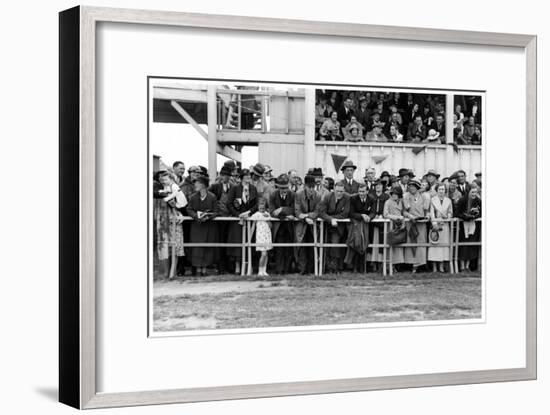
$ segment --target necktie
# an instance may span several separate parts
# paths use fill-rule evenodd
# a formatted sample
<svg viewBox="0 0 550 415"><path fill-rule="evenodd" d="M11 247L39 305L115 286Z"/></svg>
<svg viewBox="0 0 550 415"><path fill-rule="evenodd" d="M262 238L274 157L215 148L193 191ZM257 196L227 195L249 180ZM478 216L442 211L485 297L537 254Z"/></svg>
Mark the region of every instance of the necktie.
<svg viewBox="0 0 550 415"><path fill-rule="evenodd" d="M248 199L248 194L249 190L248 187L243 187L243 196L242 198L244 203L247 203Z"/></svg>

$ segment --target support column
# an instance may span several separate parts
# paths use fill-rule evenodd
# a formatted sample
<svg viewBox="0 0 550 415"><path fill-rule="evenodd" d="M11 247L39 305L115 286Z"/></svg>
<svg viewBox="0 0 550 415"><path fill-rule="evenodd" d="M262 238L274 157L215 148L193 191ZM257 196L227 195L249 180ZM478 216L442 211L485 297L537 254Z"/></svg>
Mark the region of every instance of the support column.
<svg viewBox="0 0 550 415"><path fill-rule="evenodd" d="M207 109L208 131L208 168L210 180L214 180L216 178L217 170L217 112L216 89L216 85L208 85L207 90Z"/></svg>
<svg viewBox="0 0 550 415"><path fill-rule="evenodd" d="M311 88L305 88L304 119L304 162L302 174L306 173L308 168L315 167L315 89Z"/></svg>
<svg viewBox="0 0 550 415"><path fill-rule="evenodd" d="M446 102L445 109L446 113L445 118L445 137L447 143L453 143L454 141L454 93L446 93ZM441 172L443 177L448 176L454 172L455 168L454 162L455 160L455 156L454 149L452 145L448 145L446 149L446 153L445 172Z"/></svg>

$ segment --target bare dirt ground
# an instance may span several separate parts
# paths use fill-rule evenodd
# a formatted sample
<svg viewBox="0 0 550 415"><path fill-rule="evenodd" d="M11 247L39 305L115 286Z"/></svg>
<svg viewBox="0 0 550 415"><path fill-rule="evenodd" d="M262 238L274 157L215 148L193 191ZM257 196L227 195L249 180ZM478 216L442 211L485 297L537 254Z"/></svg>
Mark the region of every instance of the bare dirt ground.
<svg viewBox="0 0 550 415"><path fill-rule="evenodd" d="M157 281L153 287L153 308L154 330L163 332L187 330L272 327L383 322L468 319L481 317L481 279L479 274L472 273L456 275L442 274L400 274L384 279L378 275L349 274L317 276L286 275L280 278L243 277L230 275L184 278L171 281Z"/></svg>

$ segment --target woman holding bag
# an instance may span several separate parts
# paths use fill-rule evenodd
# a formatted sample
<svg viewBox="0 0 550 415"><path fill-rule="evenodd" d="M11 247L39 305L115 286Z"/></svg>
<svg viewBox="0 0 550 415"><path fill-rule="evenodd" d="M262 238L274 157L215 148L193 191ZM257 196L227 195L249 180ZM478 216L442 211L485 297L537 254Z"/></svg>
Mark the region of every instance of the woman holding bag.
<svg viewBox="0 0 550 415"><path fill-rule="evenodd" d="M436 273L438 268L441 273L445 273L444 262L450 261L450 250L448 246L436 246L439 245L448 245L450 242L450 229L449 222L442 221L453 217L453 209L451 199L446 196L446 186L443 184L438 184L435 189L437 193L431 200L430 207L430 217L432 224L432 228L430 232L437 232L438 236L436 245L428 247L428 261L432 261L433 272ZM431 243L435 243L433 237Z"/></svg>
<svg viewBox="0 0 550 415"><path fill-rule="evenodd" d="M403 191L401 187L395 186L390 191L390 197L386 202L384 206L384 212L383 214L384 218L391 220L393 226L389 229L394 228L389 232L394 232L404 226L404 216L403 195ZM391 246L392 266L404 263L404 248L397 246Z"/></svg>

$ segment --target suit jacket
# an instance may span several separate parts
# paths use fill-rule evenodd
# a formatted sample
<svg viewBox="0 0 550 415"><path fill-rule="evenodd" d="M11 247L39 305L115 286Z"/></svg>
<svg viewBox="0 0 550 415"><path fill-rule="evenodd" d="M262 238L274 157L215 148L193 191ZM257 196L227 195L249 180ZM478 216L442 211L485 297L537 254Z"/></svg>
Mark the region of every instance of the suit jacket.
<svg viewBox="0 0 550 415"><path fill-rule="evenodd" d="M297 218L302 214L307 214L310 219L316 220L318 216L318 206L321 201L321 197L319 193L314 192L313 196L309 199L309 205L305 190L300 190L295 197L295 213ZM306 234L308 224L304 220L300 220L294 224L296 240L297 242L301 242Z"/></svg>
<svg viewBox="0 0 550 415"><path fill-rule="evenodd" d="M367 195L364 203L361 199L359 195L355 195L350 197L350 218L363 221L362 214L370 215L371 211L373 207L372 203L372 199Z"/></svg>
<svg viewBox="0 0 550 415"><path fill-rule="evenodd" d="M377 193L374 193L371 197L371 210L369 215L373 220L376 216L380 215L383 215L385 202L391 197L386 193L384 192L379 196L375 194Z"/></svg>
<svg viewBox="0 0 550 415"><path fill-rule="evenodd" d="M251 214L255 213L258 209L257 204L258 194L256 189L253 184L249 184L249 197L246 203L242 201L243 187L241 183L230 188L227 197L227 208L231 216L237 217L242 213L249 210Z"/></svg>
<svg viewBox="0 0 550 415"><path fill-rule="evenodd" d="M354 115L354 110L350 108L346 114L346 108L342 105L338 112L337 111L338 121L340 121L341 126L345 126L350 120L352 115Z"/></svg>
<svg viewBox="0 0 550 415"><path fill-rule="evenodd" d="M479 214L473 214L467 210L468 202L468 195L460 198L456 204L456 211L454 211L454 216L462 219L467 221L475 219L481 217L481 198L474 199L471 203L471 208L475 207L479 209Z"/></svg>
<svg viewBox="0 0 550 415"><path fill-rule="evenodd" d="M319 217L325 221L330 223L332 219L344 219L349 217L350 207L350 196L346 193L344 193L340 200L336 201L336 197L334 192L331 192L323 199L319 205L318 210ZM346 228L346 223L339 223L337 229L342 236Z"/></svg>
<svg viewBox="0 0 550 415"><path fill-rule="evenodd" d="M224 216L229 214L227 207L227 202L229 190L234 186L230 183L228 183L228 187L227 191L224 191L224 185L220 182L216 182L210 186L208 190L215 195L216 198L219 203L218 207L220 215L224 215Z"/></svg>
<svg viewBox="0 0 550 415"><path fill-rule="evenodd" d="M288 216L295 216L295 195L292 191L288 191L284 200L282 199L281 194L277 189L270 194L269 201L269 211L272 216L280 219L284 219ZM275 240L278 231L283 224L280 222L274 222L273 227L273 240ZM280 213L278 215L274 215L274 211L279 208L282 208ZM294 223L286 223L283 225L292 227Z"/></svg>
<svg viewBox="0 0 550 415"><path fill-rule="evenodd" d="M351 184L349 183L347 179L344 179L340 181L344 186L344 190L347 194L352 195L356 194L358 193L359 183L353 179L352 180Z"/></svg>
<svg viewBox="0 0 550 415"><path fill-rule="evenodd" d="M469 191L470 191L471 187L470 183L466 182L464 184L464 190L460 187L463 185L457 184L457 191L459 191L463 196L468 195Z"/></svg>
<svg viewBox="0 0 550 415"><path fill-rule="evenodd" d="M422 124L419 128L416 124L412 123L409 126L407 133L407 141L414 142L418 142L423 140L426 139L427 135L427 130L425 126L423 125Z"/></svg>

